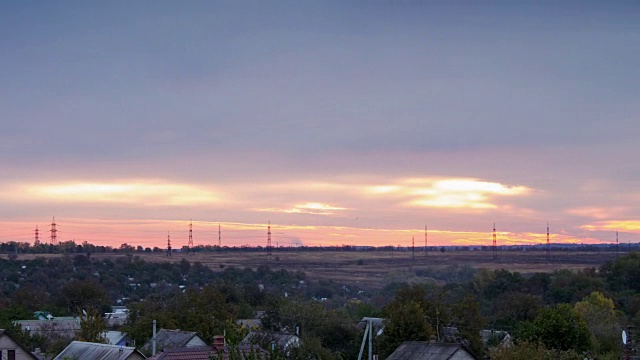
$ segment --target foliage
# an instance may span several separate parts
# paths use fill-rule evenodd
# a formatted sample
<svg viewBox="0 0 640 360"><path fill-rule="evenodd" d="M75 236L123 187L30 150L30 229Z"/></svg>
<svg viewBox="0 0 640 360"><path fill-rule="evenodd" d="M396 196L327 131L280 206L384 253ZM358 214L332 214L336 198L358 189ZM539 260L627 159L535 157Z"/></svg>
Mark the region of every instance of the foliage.
<svg viewBox="0 0 640 360"><path fill-rule="evenodd" d="M601 267L601 272L610 288L615 291L621 291L629 289L639 293L640 289L640 253L632 253L625 256L619 257L616 261L610 262Z"/></svg>
<svg viewBox="0 0 640 360"><path fill-rule="evenodd" d="M591 334L595 352L601 354L615 352L620 352L619 340L621 331L621 327L617 318L613 301L599 292L593 292L582 300L574 305L576 312L584 319Z"/></svg>
<svg viewBox="0 0 640 360"><path fill-rule="evenodd" d="M589 331L585 322L570 304L560 304L554 307L542 309L533 321L529 322L525 322L519 332L520 338L527 341L538 342L550 349L584 351L588 350L591 344Z"/></svg>
<svg viewBox="0 0 640 360"><path fill-rule="evenodd" d="M385 326L383 336L381 340L380 353L383 358L392 353L402 342L411 340L422 341L427 341L433 333L433 329L426 319L424 310L418 302L410 300L411 301L396 301L389 305L385 310Z"/></svg>
<svg viewBox="0 0 640 360"><path fill-rule="evenodd" d="M490 352L490 358L493 360L573 360L583 360L585 356L581 356L573 350L563 351L564 350L549 349L545 348L542 344L533 342L525 342L521 342L511 347L504 347L496 348Z"/></svg>
<svg viewBox="0 0 640 360"><path fill-rule="evenodd" d="M76 340L81 341L99 343L105 343L106 341L103 335L106 328L106 321L102 313L97 309L93 308L89 308L83 312L79 310L78 315L80 319L80 330L76 334Z"/></svg>

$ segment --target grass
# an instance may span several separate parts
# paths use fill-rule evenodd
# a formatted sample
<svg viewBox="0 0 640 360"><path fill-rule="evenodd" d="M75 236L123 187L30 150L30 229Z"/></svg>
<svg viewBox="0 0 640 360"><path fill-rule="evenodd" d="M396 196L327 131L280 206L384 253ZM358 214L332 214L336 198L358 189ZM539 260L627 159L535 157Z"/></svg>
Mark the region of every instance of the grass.
<svg viewBox="0 0 640 360"><path fill-rule="evenodd" d="M364 286L382 286L390 280L389 276L393 274L414 274L417 269L444 269L452 265L467 266L475 268L500 269L523 273L548 272L561 269L577 270L589 267L598 267L608 261L615 259L616 254L609 252L553 252L549 261L544 251L505 251L497 253L497 258L493 260L492 251L457 251L416 253L414 259L410 251L348 251L274 250L270 257L265 251L233 251L189 254L174 252L172 257L167 257L165 253L133 253L148 262L179 262L184 258L191 262L199 262L215 271L221 271L230 266L242 268L249 267L254 269L264 264L273 269L286 269L292 271L302 271L312 280L329 280L360 284ZM92 254L92 258L117 258L124 254ZM18 259L31 259L41 255L23 254ZM48 254L44 257L55 257L59 255Z"/></svg>

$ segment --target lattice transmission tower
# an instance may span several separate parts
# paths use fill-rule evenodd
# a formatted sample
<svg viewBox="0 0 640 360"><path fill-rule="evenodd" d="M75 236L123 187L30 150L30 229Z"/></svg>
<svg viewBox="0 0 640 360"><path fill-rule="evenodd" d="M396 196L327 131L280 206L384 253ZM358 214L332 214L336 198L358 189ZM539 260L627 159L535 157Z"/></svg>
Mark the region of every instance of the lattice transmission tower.
<svg viewBox="0 0 640 360"><path fill-rule="evenodd" d="M51 225L50 234L50 244L56 246L58 245L57 234L57 225L55 222L55 218L54 216Z"/></svg>
<svg viewBox="0 0 640 360"><path fill-rule="evenodd" d="M189 252L193 253L193 246L194 248L193 241L193 229L192 220L190 220L189 226L188 245L187 244L188 250L188 254Z"/></svg>
<svg viewBox="0 0 640 360"><path fill-rule="evenodd" d="M493 257L494 260L497 259L497 237L495 223L493 225L493 243L492 247Z"/></svg>

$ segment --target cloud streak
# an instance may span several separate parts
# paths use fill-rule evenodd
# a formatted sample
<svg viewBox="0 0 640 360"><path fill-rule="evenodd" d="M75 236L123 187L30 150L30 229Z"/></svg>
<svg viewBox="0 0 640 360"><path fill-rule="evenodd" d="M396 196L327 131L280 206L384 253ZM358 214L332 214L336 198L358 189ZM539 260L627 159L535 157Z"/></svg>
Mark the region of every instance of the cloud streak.
<svg viewBox="0 0 640 360"><path fill-rule="evenodd" d="M366 191L375 196L390 196L410 199L403 202L404 205L414 207L441 208L488 209L495 209L500 206L493 202L494 198L509 196L527 196L534 190L524 186L509 186L495 182L491 182L474 179L465 179L453 178L451 179L409 179L401 180L392 185L377 185L368 187Z"/></svg>
<svg viewBox="0 0 640 360"><path fill-rule="evenodd" d="M109 182L77 182L42 184L30 184L17 186L20 195L5 194L6 197L19 199L21 201L43 201L55 203L82 203L133 204L145 206L188 206L221 201L221 197L214 192L203 187L189 184L172 184L155 180L135 180L133 181Z"/></svg>

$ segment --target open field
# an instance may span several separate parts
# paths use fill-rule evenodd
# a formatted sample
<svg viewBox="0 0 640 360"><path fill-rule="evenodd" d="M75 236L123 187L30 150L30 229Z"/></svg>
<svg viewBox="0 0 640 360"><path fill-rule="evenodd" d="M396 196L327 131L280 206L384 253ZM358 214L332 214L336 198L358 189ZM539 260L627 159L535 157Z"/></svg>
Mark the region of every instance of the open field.
<svg viewBox="0 0 640 360"><path fill-rule="evenodd" d="M174 253L172 257L168 257L163 253L133 253L149 262L180 261L184 258L191 262L200 262L216 271L220 271L225 267L233 266L243 268L247 267L255 268L264 264L275 270L283 269L305 272L310 279L315 280L323 279L375 287L382 286L392 278L406 279L417 270L429 268L442 269L452 265L469 266L474 268L503 269L524 273L549 272L559 269L582 269L588 267L597 267L616 257L614 252L597 252L553 251L548 262L545 251L503 251L498 253L497 259L493 260L492 251L457 251L420 253L416 252L414 261L410 251L348 251L302 250L274 251L270 257L263 251L234 251L198 253L194 254ZM116 258L126 255L114 253L102 254L91 254L95 258ZM21 259L35 258L35 255L20 255ZM61 255L37 255L48 257L63 256Z"/></svg>

